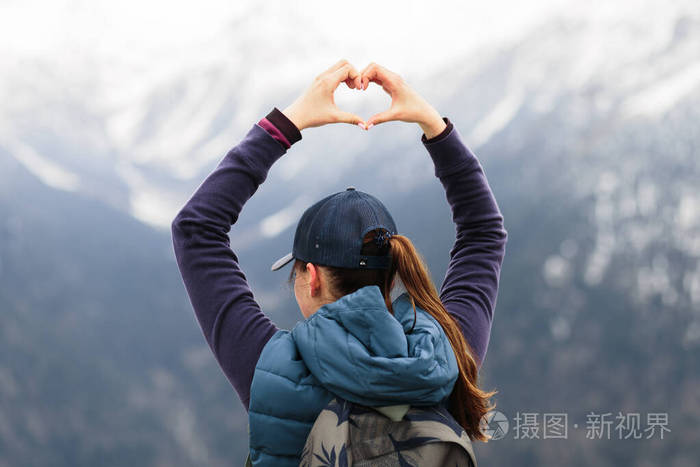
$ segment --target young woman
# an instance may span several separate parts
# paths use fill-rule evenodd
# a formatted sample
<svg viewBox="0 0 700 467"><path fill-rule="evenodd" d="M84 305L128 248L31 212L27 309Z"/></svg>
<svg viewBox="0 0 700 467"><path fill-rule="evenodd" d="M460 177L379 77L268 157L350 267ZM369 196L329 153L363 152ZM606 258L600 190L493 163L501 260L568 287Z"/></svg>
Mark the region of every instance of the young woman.
<svg viewBox="0 0 700 467"><path fill-rule="evenodd" d="M490 394L478 389L478 372L487 349L507 236L503 219L479 161L462 142L460 134L447 117L443 117L397 74L373 62L360 72L343 59L316 77L307 90L282 112L276 108L254 125L239 144L229 151L177 215L172 224L175 255L187 291L206 340L248 411L252 465L297 465L306 438L319 412L336 394L354 403L377 407L444 404L472 439L485 440L478 423L489 408ZM421 258L407 237L399 235L391 215L377 198L350 187L319 200L302 215L296 231L292 252L272 265L275 271L293 260L290 277L303 318L291 331L278 329L258 306L229 244L228 233L244 205L266 178L272 164L300 140L303 129L338 122L356 124L366 131L376 124L394 120L417 123L424 133L420 139L435 165L435 174L444 187L458 234L439 296ZM391 108L365 121L335 107L333 93L342 81L351 89L366 90L370 82L378 83L392 98ZM398 278L407 291L393 301L389 296Z"/></svg>

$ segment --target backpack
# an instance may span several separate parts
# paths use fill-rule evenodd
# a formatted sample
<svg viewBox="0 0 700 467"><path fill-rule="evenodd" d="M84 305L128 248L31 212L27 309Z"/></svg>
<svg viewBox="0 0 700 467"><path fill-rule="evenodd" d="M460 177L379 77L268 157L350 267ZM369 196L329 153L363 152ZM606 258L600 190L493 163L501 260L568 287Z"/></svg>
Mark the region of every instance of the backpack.
<svg viewBox="0 0 700 467"><path fill-rule="evenodd" d="M439 466L454 466L473 467L477 465L471 441L465 431L443 405L424 407L399 406L381 407L369 407L352 403L336 395L318 415L308 436L301 457L300 467L335 466L418 466L422 467Z"/></svg>

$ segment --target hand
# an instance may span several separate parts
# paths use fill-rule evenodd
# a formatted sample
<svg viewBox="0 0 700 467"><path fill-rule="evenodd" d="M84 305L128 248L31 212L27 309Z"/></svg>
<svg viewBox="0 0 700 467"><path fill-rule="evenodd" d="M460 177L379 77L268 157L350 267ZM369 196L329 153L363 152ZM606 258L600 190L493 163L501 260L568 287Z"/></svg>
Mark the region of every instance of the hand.
<svg viewBox="0 0 700 467"><path fill-rule="evenodd" d="M349 123L355 125L360 124L364 125L364 119L354 114L340 110L334 102L334 93L341 82L345 82L348 88L362 90L360 73L344 58L316 77L308 89L290 105L282 111L297 127L300 131L308 127L316 127L331 123Z"/></svg>
<svg viewBox="0 0 700 467"><path fill-rule="evenodd" d="M441 133L447 125L437 110L432 106L416 92L397 74L373 62L360 72L362 90L367 89L369 82L374 82L381 86L392 98L391 107L387 110L376 114L367 120L366 130L379 123L396 120L419 123L428 139Z"/></svg>

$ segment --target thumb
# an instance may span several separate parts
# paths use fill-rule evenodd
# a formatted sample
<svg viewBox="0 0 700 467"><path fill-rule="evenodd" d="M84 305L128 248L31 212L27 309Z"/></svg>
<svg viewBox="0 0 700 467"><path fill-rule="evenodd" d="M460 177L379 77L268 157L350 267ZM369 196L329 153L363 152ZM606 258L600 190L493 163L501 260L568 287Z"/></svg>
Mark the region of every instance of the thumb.
<svg viewBox="0 0 700 467"><path fill-rule="evenodd" d="M364 120L360 117L356 115L349 112L341 111L340 110L335 113L335 118L337 123L348 123L353 125L357 125L359 123L365 124Z"/></svg>
<svg viewBox="0 0 700 467"><path fill-rule="evenodd" d="M367 127L371 124L377 124L382 123L393 120L394 118L393 112L391 110L387 110L378 113L372 116L367 122Z"/></svg>

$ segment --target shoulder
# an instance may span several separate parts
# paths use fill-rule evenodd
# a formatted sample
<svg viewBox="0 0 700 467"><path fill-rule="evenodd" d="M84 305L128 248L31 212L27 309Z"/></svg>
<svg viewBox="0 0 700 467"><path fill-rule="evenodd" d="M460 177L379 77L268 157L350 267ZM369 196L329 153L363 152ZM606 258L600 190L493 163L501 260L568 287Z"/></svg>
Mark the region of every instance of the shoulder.
<svg viewBox="0 0 700 467"><path fill-rule="evenodd" d="M255 368L251 390L251 400L255 394L258 398L274 397L282 388L286 388L293 392L305 388L312 389L321 388L321 384L313 375L301 357L299 351L289 330L279 330L272 336L263 349Z"/></svg>
<svg viewBox="0 0 700 467"><path fill-rule="evenodd" d="M299 376L308 372L299 354L298 349L290 331L284 329L280 329L271 337L264 347L261 353L255 368L256 373L259 371L269 372L290 378L298 379L295 374Z"/></svg>
<svg viewBox="0 0 700 467"><path fill-rule="evenodd" d="M283 414L287 414L289 418L306 421L312 420L329 400L330 394L313 375L300 356L293 338L289 330L279 330L268 342L262 352L255 369L251 386L250 413L259 413L279 417Z"/></svg>

